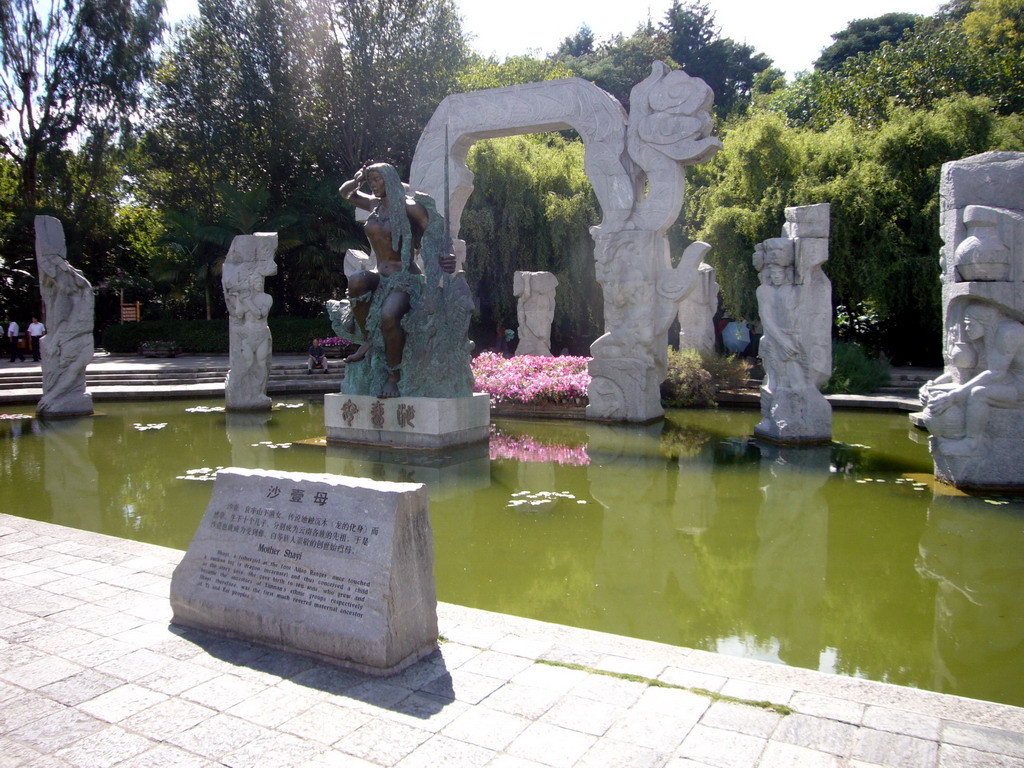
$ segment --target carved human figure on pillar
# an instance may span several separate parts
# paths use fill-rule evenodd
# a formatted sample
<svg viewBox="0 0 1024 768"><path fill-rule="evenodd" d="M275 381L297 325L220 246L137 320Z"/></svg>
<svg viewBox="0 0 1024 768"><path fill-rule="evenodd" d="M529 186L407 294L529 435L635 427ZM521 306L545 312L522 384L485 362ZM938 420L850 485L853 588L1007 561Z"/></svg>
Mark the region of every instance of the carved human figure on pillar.
<svg viewBox="0 0 1024 768"><path fill-rule="evenodd" d="M522 355L551 356L550 341L551 329L555 308L555 293L559 280L550 272L515 271L514 276L513 295L518 298L517 311L519 341L515 354Z"/></svg>
<svg viewBox="0 0 1024 768"><path fill-rule="evenodd" d="M994 306L980 301L970 301L964 310L961 323L962 335L954 354L954 369L927 383L920 391L924 412L923 423L935 437L945 438L941 449L948 454L971 454L975 452L995 409L1024 410L1024 324L1009 317Z"/></svg>
<svg viewBox="0 0 1024 768"><path fill-rule="evenodd" d="M698 267L696 286L678 305L679 337L679 349L693 349L703 352L713 352L715 348L714 316L717 308L719 288L714 267L702 262Z"/></svg>
<svg viewBox="0 0 1024 768"><path fill-rule="evenodd" d="M264 290L265 277L278 273L274 258L277 245L277 234L238 235L233 240L223 266L222 281L229 318L230 370L226 381L225 394L227 408L234 410L257 410L270 408L272 400L265 394L271 366L272 338L267 319L274 300Z"/></svg>
<svg viewBox="0 0 1024 768"><path fill-rule="evenodd" d="M804 442L826 440L831 438L831 408L819 390L827 381L831 373L830 321L831 317L831 286L820 267L828 255L813 242L801 244L801 238L797 237L769 239L756 247L753 262L760 275L761 283L756 292L763 333L759 351L766 373L761 389L762 420L755 429L757 435L783 442ZM787 232L797 235L802 209L787 209ZM817 218L828 215L826 210L810 213ZM809 237L815 242L823 238Z"/></svg>
<svg viewBox="0 0 1024 768"><path fill-rule="evenodd" d="M36 241L36 254L42 298L47 309L46 320L49 332L40 340L43 375L43 394L35 409L38 415L84 415L93 413L92 396L86 392L85 373L94 351L93 326L94 298L91 285L82 273L67 263L65 241L61 223L52 217L38 215L35 219Z"/></svg>

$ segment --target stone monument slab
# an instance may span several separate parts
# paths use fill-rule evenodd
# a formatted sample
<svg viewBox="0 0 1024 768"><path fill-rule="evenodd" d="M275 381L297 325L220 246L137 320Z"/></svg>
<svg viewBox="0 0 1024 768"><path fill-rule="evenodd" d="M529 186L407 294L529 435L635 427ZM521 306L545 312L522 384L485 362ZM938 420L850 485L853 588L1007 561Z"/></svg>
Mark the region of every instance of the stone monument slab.
<svg viewBox="0 0 1024 768"><path fill-rule="evenodd" d="M231 468L218 472L210 504L185 555L173 574L171 585L173 622L298 653L374 675L395 674L435 650L438 636L433 561L433 546L426 487L418 484L373 481L341 476Z"/></svg>
<svg viewBox="0 0 1024 768"><path fill-rule="evenodd" d="M437 449L476 442L487 438L489 426L490 408L489 395L478 392L469 397L447 398L414 397L380 398L371 395L325 394L324 403L325 426L328 442L357 443L410 448Z"/></svg>

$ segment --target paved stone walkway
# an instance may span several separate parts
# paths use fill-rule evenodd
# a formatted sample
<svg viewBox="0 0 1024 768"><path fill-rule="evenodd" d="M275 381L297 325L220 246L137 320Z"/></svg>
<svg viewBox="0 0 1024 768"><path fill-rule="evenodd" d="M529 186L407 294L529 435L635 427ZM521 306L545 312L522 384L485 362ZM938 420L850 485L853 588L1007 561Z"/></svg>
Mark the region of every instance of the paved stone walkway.
<svg viewBox="0 0 1024 768"><path fill-rule="evenodd" d="M297 656L172 626L168 595L170 576L182 552L0 514L0 766L136 768L395 766L412 767L694 768L698 766L905 766L909 768L1024 767L1024 709L729 657L442 604L438 610L444 641L434 655L392 678L378 679L332 668Z"/></svg>

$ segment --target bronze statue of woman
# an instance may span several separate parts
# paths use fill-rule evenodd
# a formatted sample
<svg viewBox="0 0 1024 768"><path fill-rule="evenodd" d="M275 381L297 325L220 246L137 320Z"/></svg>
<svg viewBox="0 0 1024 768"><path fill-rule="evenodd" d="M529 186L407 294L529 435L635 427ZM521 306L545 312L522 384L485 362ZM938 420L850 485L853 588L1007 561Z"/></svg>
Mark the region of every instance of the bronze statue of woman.
<svg viewBox="0 0 1024 768"><path fill-rule="evenodd" d="M403 320L423 291L424 278L414 259L420 248L422 238L436 212L432 211L410 194L392 165L377 162L361 169L338 189L342 196L356 206L371 212L363 227L377 258L377 271L363 270L350 275L348 293L352 315L359 330L360 348L345 361L354 364L373 354L373 336L379 333L383 340L383 350L386 361L386 377L378 395L382 399L401 395L399 385L406 341L406 331ZM445 251L437 255L444 272L454 273L456 264L455 256ZM370 194L359 191L364 182L369 186Z"/></svg>

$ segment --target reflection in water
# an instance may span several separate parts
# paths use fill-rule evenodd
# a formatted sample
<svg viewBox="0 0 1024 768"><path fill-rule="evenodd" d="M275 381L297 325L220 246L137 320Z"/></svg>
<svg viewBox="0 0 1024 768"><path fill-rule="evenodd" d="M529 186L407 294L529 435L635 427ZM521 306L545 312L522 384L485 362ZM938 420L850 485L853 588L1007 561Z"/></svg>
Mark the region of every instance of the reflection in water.
<svg viewBox="0 0 1024 768"><path fill-rule="evenodd" d="M275 470L275 452L260 443L269 443L269 425L273 416L272 412L264 410L248 412L228 412L224 414L226 435L231 447L231 466L243 468Z"/></svg>
<svg viewBox="0 0 1024 768"><path fill-rule="evenodd" d="M748 611L759 631L778 641L777 656L785 663L800 667L817 668L822 650L823 601L827 574L829 507L821 488L829 480L833 452L829 446L792 448L762 444L760 465L761 505L756 524L758 543L754 562L753 585Z"/></svg>
<svg viewBox="0 0 1024 768"><path fill-rule="evenodd" d="M918 572L936 583L933 639L934 671L928 688L967 696L1019 702L1024 682L1024 598L1018 586L1024 582L1024 561L1021 554L1021 509L1011 510L984 507L969 497L937 494L929 506L927 524L919 546Z"/></svg>
<svg viewBox="0 0 1024 768"><path fill-rule="evenodd" d="M92 436L94 419L86 417L70 419L37 421L38 433L43 439L45 448L44 469L44 487L49 497L52 512L49 522L93 531L101 525L97 468L90 456L90 440Z"/></svg>
<svg viewBox="0 0 1024 768"><path fill-rule="evenodd" d="M905 415L835 413L835 445L819 448L778 448L748 437L760 415L754 410L672 411L661 424L622 426L498 419L500 458L491 459L487 444L433 454L302 444L323 434L322 404L295 399L292 407L256 414L218 412L215 400L204 404L175 402L107 404L105 416L66 422L0 421L0 501L2 511L185 549L208 503L212 484L177 480L192 470L232 465L426 483L430 493L438 596L445 601L692 647L757 657L1024 705L1022 603L1016 596L1022 569L1016 554L1024 550L1024 499L996 507L977 497L932 498L932 486L920 480L932 470L927 447L908 440ZM137 430L133 425L167 424L162 429Z"/></svg>
<svg viewBox="0 0 1024 768"><path fill-rule="evenodd" d="M491 460L508 459L524 462L552 462L563 464L582 466L590 463L586 444L572 444L534 438L531 434L513 432L508 429L500 429L492 423L489 440L489 455Z"/></svg>

